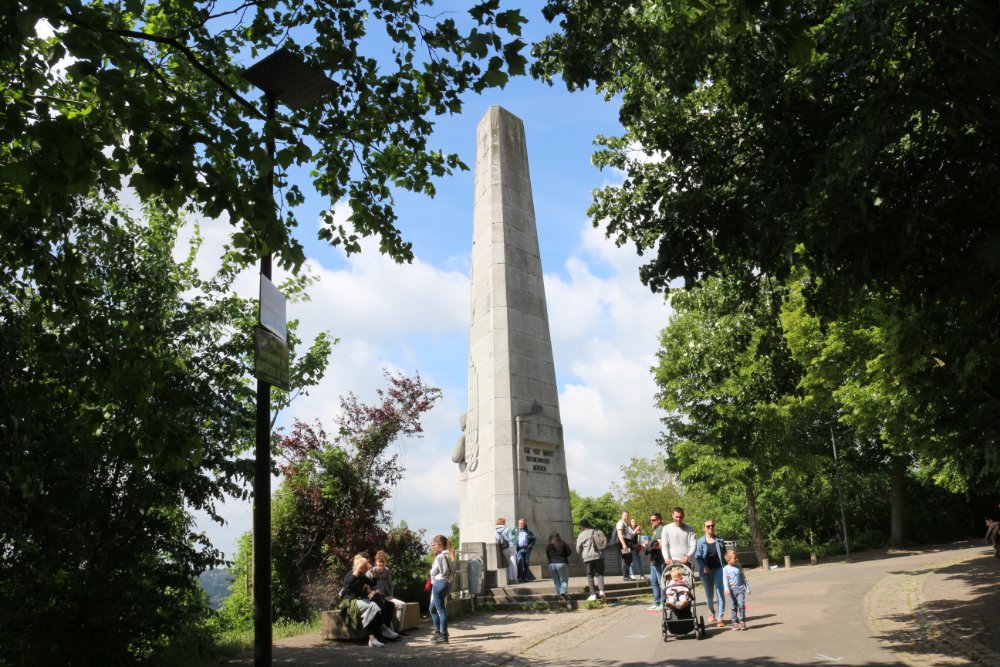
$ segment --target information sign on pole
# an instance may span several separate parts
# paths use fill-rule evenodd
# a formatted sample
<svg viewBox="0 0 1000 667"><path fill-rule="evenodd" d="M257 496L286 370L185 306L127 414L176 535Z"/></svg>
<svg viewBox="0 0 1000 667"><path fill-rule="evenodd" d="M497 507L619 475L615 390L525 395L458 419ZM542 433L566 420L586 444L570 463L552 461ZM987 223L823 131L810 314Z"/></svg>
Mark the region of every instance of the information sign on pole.
<svg viewBox="0 0 1000 667"><path fill-rule="evenodd" d="M258 379L287 391L289 390L289 352L287 343L269 330L257 325L254 330L254 357L255 361L254 374Z"/></svg>
<svg viewBox="0 0 1000 667"><path fill-rule="evenodd" d="M269 330L282 340L287 342L286 313L286 298L266 276L260 275L260 325Z"/></svg>
<svg viewBox="0 0 1000 667"><path fill-rule="evenodd" d="M286 300L284 296L270 280L262 274L260 278L259 324L254 331L254 374L258 379L285 390L289 390L289 351L287 343L286 308Z"/></svg>

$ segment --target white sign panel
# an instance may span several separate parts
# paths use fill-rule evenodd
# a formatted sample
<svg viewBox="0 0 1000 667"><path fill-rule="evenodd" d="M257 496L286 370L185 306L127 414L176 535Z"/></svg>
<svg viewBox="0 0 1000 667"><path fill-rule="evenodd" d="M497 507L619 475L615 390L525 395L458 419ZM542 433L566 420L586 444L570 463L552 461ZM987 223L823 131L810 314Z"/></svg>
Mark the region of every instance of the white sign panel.
<svg viewBox="0 0 1000 667"><path fill-rule="evenodd" d="M287 341L286 314L286 298L267 277L260 275L260 325L276 335L283 341Z"/></svg>

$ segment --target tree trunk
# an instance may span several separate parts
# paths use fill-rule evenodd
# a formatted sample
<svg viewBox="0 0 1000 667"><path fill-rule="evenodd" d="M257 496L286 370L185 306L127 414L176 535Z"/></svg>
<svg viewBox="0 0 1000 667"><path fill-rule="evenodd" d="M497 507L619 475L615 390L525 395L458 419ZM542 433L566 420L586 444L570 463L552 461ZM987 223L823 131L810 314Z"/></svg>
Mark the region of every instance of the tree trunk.
<svg viewBox="0 0 1000 667"><path fill-rule="evenodd" d="M904 530L905 492L907 460L903 457L893 456L891 460L891 511L890 546L896 548L902 547L904 543Z"/></svg>
<svg viewBox="0 0 1000 667"><path fill-rule="evenodd" d="M748 519L758 563L762 563L767 556L764 542L759 523L754 492L751 484L747 483L745 487L748 506Z"/></svg>

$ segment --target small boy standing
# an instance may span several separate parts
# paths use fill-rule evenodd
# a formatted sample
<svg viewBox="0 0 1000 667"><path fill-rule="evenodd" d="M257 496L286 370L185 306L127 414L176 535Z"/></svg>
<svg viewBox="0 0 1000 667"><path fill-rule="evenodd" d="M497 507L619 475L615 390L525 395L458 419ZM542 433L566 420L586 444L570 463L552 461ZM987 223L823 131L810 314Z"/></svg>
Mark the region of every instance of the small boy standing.
<svg viewBox="0 0 1000 667"><path fill-rule="evenodd" d="M751 594L750 587L735 551L730 550L725 553L726 564L723 568L724 590L730 597L732 613L732 622L733 630L746 630L745 597Z"/></svg>
<svg viewBox="0 0 1000 667"><path fill-rule="evenodd" d="M692 592L690 587L683 577L684 571L682 568L676 567L671 570L671 581L664 590L665 601L667 606L676 610L683 609L689 605L692 596Z"/></svg>

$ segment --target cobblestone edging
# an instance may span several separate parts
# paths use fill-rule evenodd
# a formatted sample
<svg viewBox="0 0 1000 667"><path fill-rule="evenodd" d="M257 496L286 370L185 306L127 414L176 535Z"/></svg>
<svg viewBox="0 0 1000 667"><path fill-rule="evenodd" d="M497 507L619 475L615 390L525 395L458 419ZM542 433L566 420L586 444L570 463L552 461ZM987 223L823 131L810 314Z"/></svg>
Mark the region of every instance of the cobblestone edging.
<svg viewBox="0 0 1000 667"><path fill-rule="evenodd" d="M869 591L864 600L866 619L873 638L899 658L914 667L945 667L975 665L1000 665L1000 654L977 642L973 637L955 634L952 627L941 623L933 616L922 612L925 608L925 587L930 578L938 575L937 570L946 568L971 560L968 556L935 563L919 572L891 574L885 577Z"/></svg>

